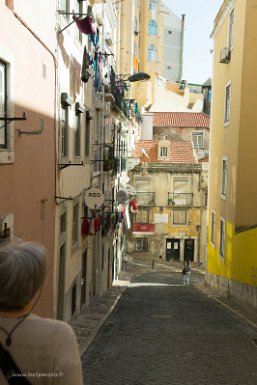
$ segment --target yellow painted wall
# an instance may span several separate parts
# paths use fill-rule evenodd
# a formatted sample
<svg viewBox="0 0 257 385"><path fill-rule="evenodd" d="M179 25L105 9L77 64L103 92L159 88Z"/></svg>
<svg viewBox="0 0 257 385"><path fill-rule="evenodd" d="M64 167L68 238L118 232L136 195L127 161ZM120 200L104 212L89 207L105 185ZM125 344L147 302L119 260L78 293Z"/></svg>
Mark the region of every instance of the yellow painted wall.
<svg viewBox="0 0 257 385"><path fill-rule="evenodd" d="M225 256L224 260L220 257L218 245L220 244L218 238L214 247L209 240L208 248L208 262L207 269L209 273L246 284L252 285L257 283L253 281L256 274L256 281L257 279L257 257L256 250L257 228L247 231L235 234L235 226L228 221L226 224L226 243ZM209 230L209 238L210 240L210 228Z"/></svg>
<svg viewBox="0 0 257 385"><path fill-rule="evenodd" d="M227 46L228 26L230 10L225 7L229 5L228 0L224 0L223 6L216 19L214 31L214 67L213 86L212 127L210 173L209 220L209 235L207 272L242 284L257 285L257 228L240 232L235 232L238 227L257 225L257 180L254 175L257 162L257 138L256 123L257 119L256 98L257 79L256 75L257 57L256 23L257 15L257 0L235 0L235 6L234 41L230 63L226 64L219 63L220 49ZM228 188L226 201L221 199L221 168L222 156L228 156ZM229 125L224 125L225 88L227 81L231 81L231 116ZM219 256L219 225L221 215L226 221L225 254L224 260ZM212 208L216 210L216 223L215 246L210 242Z"/></svg>

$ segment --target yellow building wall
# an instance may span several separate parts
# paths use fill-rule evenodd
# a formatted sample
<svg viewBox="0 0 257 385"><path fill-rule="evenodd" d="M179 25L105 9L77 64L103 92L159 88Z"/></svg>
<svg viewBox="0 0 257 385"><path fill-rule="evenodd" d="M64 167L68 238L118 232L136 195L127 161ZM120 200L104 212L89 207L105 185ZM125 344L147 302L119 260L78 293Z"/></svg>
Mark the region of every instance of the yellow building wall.
<svg viewBox="0 0 257 385"><path fill-rule="evenodd" d="M257 259L256 250L257 228L247 231L235 234L235 226L228 221L226 224L226 240L225 257L223 260L219 254L219 250L218 245L220 240L216 239L215 246L209 241L208 248L208 262L207 269L209 273L246 284L250 285L257 284ZM209 240L210 238L210 227L209 229Z"/></svg>

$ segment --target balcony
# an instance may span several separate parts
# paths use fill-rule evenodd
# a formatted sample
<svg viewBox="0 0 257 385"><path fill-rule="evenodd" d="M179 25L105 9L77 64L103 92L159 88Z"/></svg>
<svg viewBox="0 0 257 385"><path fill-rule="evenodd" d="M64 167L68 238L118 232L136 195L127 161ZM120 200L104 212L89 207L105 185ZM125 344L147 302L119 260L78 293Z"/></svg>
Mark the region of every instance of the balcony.
<svg viewBox="0 0 257 385"><path fill-rule="evenodd" d="M193 203L193 193L168 193L168 203L169 205L184 206L191 206Z"/></svg>
<svg viewBox="0 0 257 385"><path fill-rule="evenodd" d="M129 118L129 109L127 104L123 96L124 89L125 85L125 83L121 81L117 81L115 73L112 67L111 68L110 81L110 85L109 85L107 94L110 93L113 95L114 99L113 104L113 108L114 108L120 112L126 117ZM108 98L110 99L110 97L108 94Z"/></svg>
<svg viewBox="0 0 257 385"><path fill-rule="evenodd" d="M137 201L137 205L140 206L154 206L155 204L155 193L153 192L137 192L136 195Z"/></svg>
<svg viewBox="0 0 257 385"><path fill-rule="evenodd" d="M127 159L122 157L120 158L115 158L114 174L116 175L121 172L126 171L127 167L126 168L127 163Z"/></svg>

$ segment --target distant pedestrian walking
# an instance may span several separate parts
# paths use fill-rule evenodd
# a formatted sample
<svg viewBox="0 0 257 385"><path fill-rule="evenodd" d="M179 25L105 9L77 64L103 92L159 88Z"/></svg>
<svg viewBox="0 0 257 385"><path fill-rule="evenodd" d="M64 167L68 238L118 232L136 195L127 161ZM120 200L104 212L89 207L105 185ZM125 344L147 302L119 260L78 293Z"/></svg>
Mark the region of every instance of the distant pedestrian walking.
<svg viewBox="0 0 257 385"><path fill-rule="evenodd" d="M191 270L189 264L188 260L187 262L186 260L185 265L182 271L183 277L183 284L185 285L189 285L190 279Z"/></svg>

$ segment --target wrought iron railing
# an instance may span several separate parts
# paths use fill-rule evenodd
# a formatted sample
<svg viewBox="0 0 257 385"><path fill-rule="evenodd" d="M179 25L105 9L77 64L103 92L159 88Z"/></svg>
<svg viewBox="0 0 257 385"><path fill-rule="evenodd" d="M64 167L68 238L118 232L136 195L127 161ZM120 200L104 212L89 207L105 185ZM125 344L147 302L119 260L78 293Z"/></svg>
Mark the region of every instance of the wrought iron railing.
<svg viewBox="0 0 257 385"><path fill-rule="evenodd" d="M193 204L193 193L168 193L168 204L171 205L179 205L184 206L182 205L189 206Z"/></svg>
<svg viewBox="0 0 257 385"><path fill-rule="evenodd" d="M153 192L137 192L136 195L137 205L140 206L151 206L155 205L155 193Z"/></svg>

